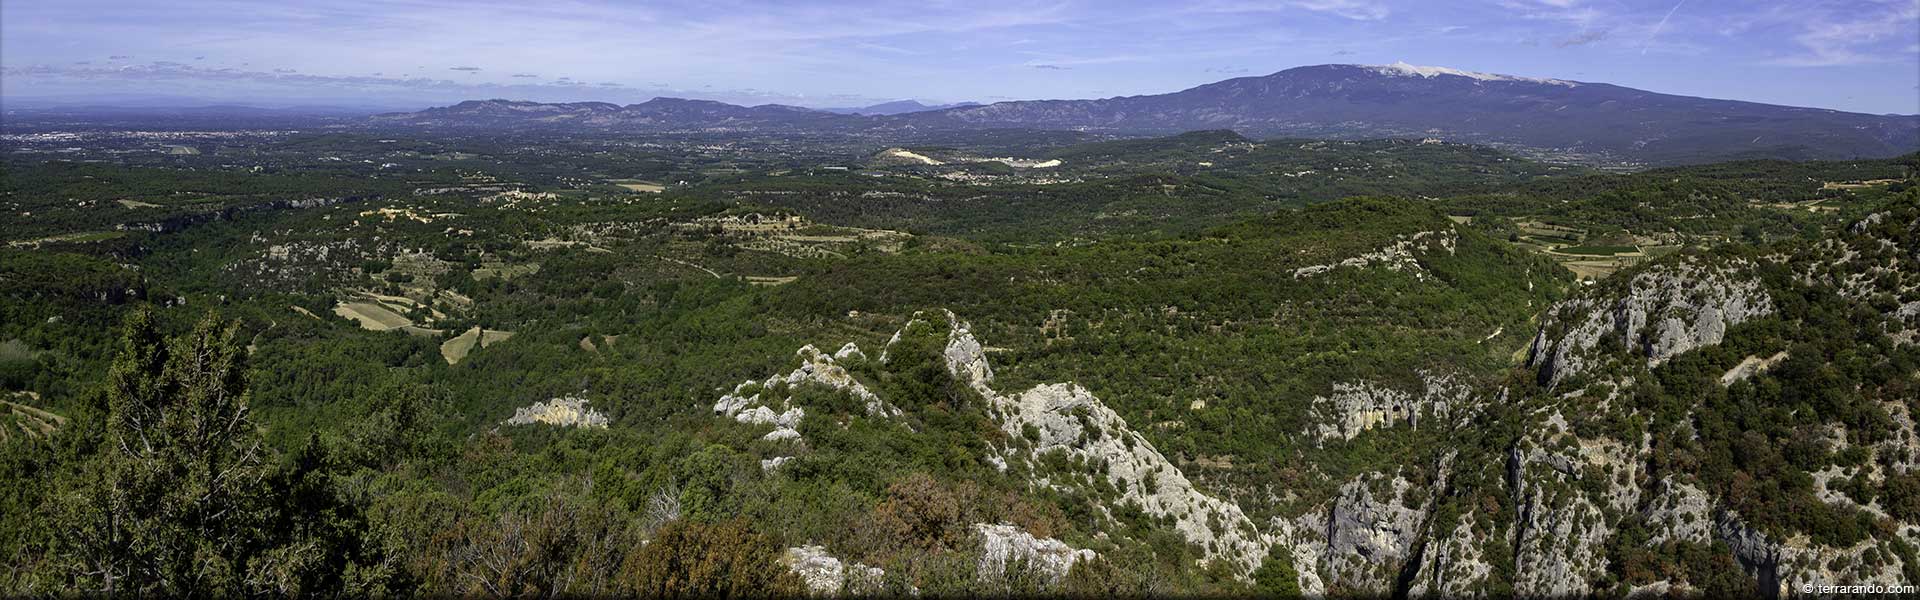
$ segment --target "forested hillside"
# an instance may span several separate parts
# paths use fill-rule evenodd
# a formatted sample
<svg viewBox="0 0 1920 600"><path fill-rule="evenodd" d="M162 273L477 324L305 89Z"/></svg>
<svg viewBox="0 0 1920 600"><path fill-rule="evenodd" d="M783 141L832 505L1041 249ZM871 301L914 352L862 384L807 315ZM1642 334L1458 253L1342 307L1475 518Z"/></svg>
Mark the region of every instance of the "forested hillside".
<svg viewBox="0 0 1920 600"><path fill-rule="evenodd" d="M571 595L1000 594L1622 595L1632 592L1766 596L1805 584L1897 580L1920 574L1920 482L1914 481L1920 206L1914 160L1730 163L1614 174L1543 163L1480 147L1412 141L1255 141L1216 131L1139 141L1040 135L1021 147L965 137L860 143L696 136L555 141L509 134L315 133L220 139L198 154L154 154L135 138L103 137L96 155L18 139L0 174L0 400L7 401L0 468L0 590L11 593Z"/></svg>

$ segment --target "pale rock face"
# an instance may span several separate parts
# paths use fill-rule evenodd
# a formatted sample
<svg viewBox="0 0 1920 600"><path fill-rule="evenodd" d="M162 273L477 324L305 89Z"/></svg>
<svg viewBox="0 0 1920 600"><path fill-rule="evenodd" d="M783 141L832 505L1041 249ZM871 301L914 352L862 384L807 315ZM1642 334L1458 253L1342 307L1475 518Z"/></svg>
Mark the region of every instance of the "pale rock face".
<svg viewBox="0 0 1920 600"><path fill-rule="evenodd" d="M837 596L843 593L856 594L875 590L884 576L884 570L856 563L848 565L828 553L823 546L809 545L789 548L781 559L790 571L798 575L807 588L810 595L821 596Z"/></svg>
<svg viewBox="0 0 1920 600"><path fill-rule="evenodd" d="M1429 540L1421 556L1420 568L1409 588L1409 597L1482 597L1492 568L1482 550L1481 538L1474 533L1476 517L1469 512L1444 536Z"/></svg>
<svg viewBox="0 0 1920 600"><path fill-rule="evenodd" d="M1766 535L1745 525L1740 519L1736 511L1726 511L1715 523L1715 533L1717 538L1727 543L1735 557L1748 574L1756 578L1763 596L1778 597L1781 586L1778 575L1781 561L1781 548L1768 540Z"/></svg>
<svg viewBox="0 0 1920 600"><path fill-rule="evenodd" d="M1753 376L1766 371L1789 355L1786 351L1780 351L1768 357L1749 356L1723 374L1719 381L1722 386L1729 386L1736 382L1745 380Z"/></svg>
<svg viewBox="0 0 1920 600"><path fill-rule="evenodd" d="M848 342L833 354L834 359L843 361L851 358L866 359L866 355L852 342Z"/></svg>
<svg viewBox="0 0 1920 600"><path fill-rule="evenodd" d="M1855 235L1863 235L1871 228L1880 224L1889 216L1887 212L1876 212L1865 217L1849 226L1849 232Z"/></svg>
<svg viewBox="0 0 1920 600"><path fill-rule="evenodd" d="M1012 438L1022 438L1028 425L1040 434L1032 444L1031 457L1057 451L1092 464L1106 464L1106 480L1121 492L1122 500L1137 503L1147 514L1175 520L1175 528L1191 543L1201 546L1208 560L1227 559L1241 566L1240 574L1249 573L1263 559L1269 542L1236 504L1200 492L1183 473L1119 416L1083 387L1072 383L1042 384L1017 395L1002 394L990 387L993 375L983 349L966 324L948 312L951 327L943 354L950 374L979 393L994 407L989 411L999 419L1003 430Z"/></svg>
<svg viewBox="0 0 1920 600"><path fill-rule="evenodd" d="M1298 576L1298 583L1303 595L1312 599L1326 595L1327 585L1321 576L1319 566L1325 562L1327 553L1328 512L1322 508L1291 518L1275 517L1269 522L1274 543L1288 549L1292 554Z"/></svg>
<svg viewBox="0 0 1920 600"><path fill-rule="evenodd" d="M546 402L538 402L531 406L516 409L515 415L505 422L510 425L529 425L539 423L557 426L588 428L607 428L609 419L603 414L588 408L588 400L579 397L567 396L552 399Z"/></svg>
<svg viewBox="0 0 1920 600"><path fill-rule="evenodd" d="M850 341L830 356L811 345L803 346L795 353L801 360L799 367L785 375L773 375L763 381L748 381L738 384L731 393L724 394L713 406L714 414L730 417L741 423L770 425L774 428L761 438L768 441L802 440L798 427L807 414L804 408L793 404L791 396L778 401L778 409L762 398L764 392L783 384L789 389L804 385L818 385L845 392L863 400L869 416L889 417L901 415L901 411L883 400L854 378L839 362L850 359L865 360L865 354ZM763 472L770 473L795 460L795 456L777 456L759 461ZM746 393L750 388L757 390L750 395Z"/></svg>
<svg viewBox="0 0 1920 600"><path fill-rule="evenodd" d="M1365 381L1334 384L1332 395L1314 398L1313 413L1315 424L1307 434L1322 442L1335 439L1350 440L1367 430L1393 427L1404 424L1417 430L1423 419L1438 419L1444 423L1459 417L1469 417L1465 410L1471 407L1471 389L1450 377L1421 371L1424 389L1419 396Z"/></svg>
<svg viewBox="0 0 1920 600"><path fill-rule="evenodd" d="M1075 562L1094 559L1098 556L1092 550L1072 548L1063 542L1050 538L1038 538L1011 524L981 524L973 526L981 537L981 552L977 566L977 576L984 578L997 577L1003 573L1011 560L1024 560L1032 568L1045 575L1051 584L1059 584Z"/></svg>
<svg viewBox="0 0 1920 600"><path fill-rule="evenodd" d="M1554 387L1568 377L1590 369L1617 357L1595 354L1594 348L1608 335L1618 336L1631 352L1644 358L1648 367L1658 366L1675 355L1721 342L1728 327L1775 312L1774 304L1758 279L1744 274L1746 262L1728 266L1706 266L1700 259L1663 264L1634 275L1623 290L1562 301L1551 309L1532 347L1529 366L1539 371L1540 382ZM1564 326L1564 333L1553 339L1548 334L1557 326Z"/></svg>
<svg viewBox="0 0 1920 600"><path fill-rule="evenodd" d="M983 347L962 322L949 311L949 322L954 324L944 354L948 370L956 377L981 389L993 380L993 372L985 357Z"/></svg>
<svg viewBox="0 0 1920 600"><path fill-rule="evenodd" d="M1641 491L1636 482L1650 438L1633 447L1610 440L1584 440L1572 434L1566 421L1557 411L1532 428L1510 450L1508 476L1518 514L1515 523L1515 593L1530 596L1586 595L1593 592L1590 586L1605 570L1604 545L1616 526L1605 511L1624 511L1638 505ZM1588 477L1605 477L1599 496L1590 495L1581 481Z"/></svg>
<svg viewBox="0 0 1920 600"><path fill-rule="evenodd" d="M1415 544L1427 516L1427 500L1412 489L1412 484L1400 476L1391 478L1375 473L1355 478L1343 486L1328 515L1326 552L1320 570L1329 589L1366 595L1391 594L1395 577L1408 559L1413 558ZM1406 504L1411 500L1417 503L1411 507Z"/></svg>
<svg viewBox="0 0 1920 600"><path fill-rule="evenodd" d="M1364 381L1355 383L1336 383L1330 396L1316 397L1313 402L1315 415L1320 421L1316 437L1322 440L1337 439L1350 440L1364 431L1380 427L1392 427L1398 422L1415 422L1414 408L1410 394Z"/></svg>

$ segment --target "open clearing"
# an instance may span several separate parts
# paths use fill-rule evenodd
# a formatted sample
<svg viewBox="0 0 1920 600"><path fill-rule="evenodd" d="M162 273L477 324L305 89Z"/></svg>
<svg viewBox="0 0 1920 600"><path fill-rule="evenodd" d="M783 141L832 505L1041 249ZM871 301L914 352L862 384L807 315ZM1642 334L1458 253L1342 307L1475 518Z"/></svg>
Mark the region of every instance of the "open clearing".
<svg viewBox="0 0 1920 600"><path fill-rule="evenodd" d="M630 191L646 193L659 193L665 191L665 186L661 184L643 180L628 179L624 180L609 180L609 182L615 185L626 189Z"/></svg>
<svg viewBox="0 0 1920 600"><path fill-rule="evenodd" d="M1848 190L1865 188L1896 183L1901 180L1895 179L1878 179L1876 180L1838 182L1823 182L1822 189L1835 189Z"/></svg>
<svg viewBox="0 0 1920 600"><path fill-rule="evenodd" d="M483 348L510 338L515 334L513 332L494 330L485 330L477 326L443 343L440 349L444 359L451 365L460 362L477 347Z"/></svg>
<svg viewBox="0 0 1920 600"><path fill-rule="evenodd" d="M85 243L101 241L123 237L125 232L80 232L53 236L31 240L9 241L9 247L38 247L43 244L60 243Z"/></svg>
<svg viewBox="0 0 1920 600"><path fill-rule="evenodd" d="M362 328L374 331L387 331L413 325L409 319L379 304L371 302L351 302L336 305L333 311L336 315L357 321Z"/></svg>
<svg viewBox="0 0 1920 600"><path fill-rule="evenodd" d="M1555 249L1557 253L1565 254L1598 256L1629 255L1640 255L1640 248L1633 246L1573 246Z"/></svg>

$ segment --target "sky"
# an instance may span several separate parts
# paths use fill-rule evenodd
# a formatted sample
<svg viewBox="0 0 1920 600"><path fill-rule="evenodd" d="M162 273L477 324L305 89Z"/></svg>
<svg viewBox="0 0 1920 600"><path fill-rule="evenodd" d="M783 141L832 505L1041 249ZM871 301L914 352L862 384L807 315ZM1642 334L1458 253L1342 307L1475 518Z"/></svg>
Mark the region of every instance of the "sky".
<svg viewBox="0 0 1920 600"><path fill-rule="evenodd" d="M216 101L271 106L306 104L407 108L486 98L631 103L664 96L843 108L905 98L931 102L1103 97L1170 92L1231 77L1259 76L1303 65L1409 63L1505 74L1610 83L1666 93L1876 113L1920 114L1920 0L1195 0L1186 2L938 0L904 2L707 0L654 2L443 0L240 1L236 0L0 0L0 103L81 102L112 104Z"/></svg>

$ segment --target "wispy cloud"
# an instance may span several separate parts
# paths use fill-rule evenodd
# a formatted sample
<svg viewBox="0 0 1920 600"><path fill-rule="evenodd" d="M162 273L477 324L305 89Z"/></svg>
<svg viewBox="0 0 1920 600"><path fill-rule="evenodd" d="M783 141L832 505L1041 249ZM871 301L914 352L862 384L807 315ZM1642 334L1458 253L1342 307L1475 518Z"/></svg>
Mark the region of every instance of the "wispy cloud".
<svg viewBox="0 0 1920 600"><path fill-rule="evenodd" d="M1611 32L1607 29L1597 29L1574 35L1560 40L1555 43L1556 47L1564 48L1571 47L1588 45L1602 41L1608 38Z"/></svg>
<svg viewBox="0 0 1920 600"><path fill-rule="evenodd" d="M1332 14L1350 19L1361 20L1377 20L1387 18L1392 12L1384 3L1367 0L1294 0L1291 5L1307 10Z"/></svg>
<svg viewBox="0 0 1920 600"><path fill-rule="evenodd" d="M1916 58L1911 50L1887 52L1879 48L1888 42L1910 41L1920 33L1920 0L1899 0L1872 6L1860 6L1843 14L1819 13L1802 15L1802 30L1791 38L1800 46L1800 52L1773 60L1774 64L1808 67L1852 65L1886 62L1911 62Z"/></svg>

